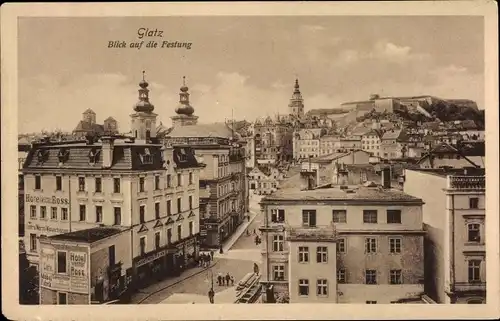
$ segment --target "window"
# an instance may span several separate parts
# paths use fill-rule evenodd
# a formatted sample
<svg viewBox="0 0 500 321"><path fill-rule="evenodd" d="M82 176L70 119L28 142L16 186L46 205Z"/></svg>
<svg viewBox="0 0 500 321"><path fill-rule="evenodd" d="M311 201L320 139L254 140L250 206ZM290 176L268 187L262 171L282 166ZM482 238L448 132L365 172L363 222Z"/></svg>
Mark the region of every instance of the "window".
<svg viewBox="0 0 500 321"><path fill-rule="evenodd" d="M177 239L180 240L182 239L182 227L180 224L177 228Z"/></svg>
<svg viewBox="0 0 500 321"><path fill-rule="evenodd" d="M279 265L275 265L272 267L273 275L273 280L278 281L282 281L284 280L285 270L285 266L281 264Z"/></svg>
<svg viewBox="0 0 500 321"><path fill-rule="evenodd" d="M101 193L102 191L102 178L100 177L96 177L95 180L95 192L97 193Z"/></svg>
<svg viewBox="0 0 500 321"><path fill-rule="evenodd" d="M139 218L140 223L145 223L145 205L140 205Z"/></svg>
<svg viewBox="0 0 500 321"><path fill-rule="evenodd" d="M140 254L141 256L145 254L146 252L146 237L144 236L143 235L140 239Z"/></svg>
<svg viewBox="0 0 500 321"><path fill-rule="evenodd" d="M333 222L336 223L346 223L346 210L333 210Z"/></svg>
<svg viewBox="0 0 500 321"><path fill-rule="evenodd" d="M183 198L179 197L177 199L177 213L181 213L182 209L182 199Z"/></svg>
<svg viewBox="0 0 500 321"><path fill-rule="evenodd" d="M337 271L337 282L340 284L345 284L346 282L346 270L343 268L339 268Z"/></svg>
<svg viewBox="0 0 500 321"><path fill-rule="evenodd" d="M189 185L192 185L193 183L193 174L191 171L189 174Z"/></svg>
<svg viewBox="0 0 500 321"><path fill-rule="evenodd" d="M80 203L79 208L80 221L85 221L86 219L86 205L82 204L81 205Z"/></svg>
<svg viewBox="0 0 500 321"><path fill-rule="evenodd" d="M179 173L177 175L177 180L178 186L182 186L182 175L183 174Z"/></svg>
<svg viewBox="0 0 500 321"><path fill-rule="evenodd" d="M477 209L479 204L479 198L469 198L469 208L472 209Z"/></svg>
<svg viewBox="0 0 500 321"><path fill-rule="evenodd" d="M377 250L377 242L376 238L366 238L365 241L365 253L375 253Z"/></svg>
<svg viewBox="0 0 500 321"><path fill-rule="evenodd" d="M299 263L305 263L309 262L309 248L304 246L300 246L298 249L299 251L298 255L298 259Z"/></svg>
<svg viewBox="0 0 500 321"><path fill-rule="evenodd" d="M119 207L114 207L114 225L121 225L121 208Z"/></svg>
<svg viewBox="0 0 500 321"><path fill-rule="evenodd" d="M167 244L171 244L172 232L171 228L167 229Z"/></svg>
<svg viewBox="0 0 500 321"><path fill-rule="evenodd" d="M167 188L173 187L171 185L171 176L169 173L166 177L166 180Z"/></svg>
<svg viewBox="0 0 500 321"><path fill-rule="evenodd" d="M46 216L46 206L40 206L40 219L44 219L48 218Z"/></svg>
<svg viewBox="0 0 500 321"><path fill-rule="evenodd" d="M101 223L102 221L102 206L98 205L95 208L96 217L96 221L97 223Z"/></svg>
<svg viewBox="0 0 500 321"><path fill-rule="evenodd" d="M402 274L401 270L390 270L390 284L402 284Z"/></svg>
<svg viewBox="0 0 500 321"><path fill-rule="evenodd" d="M365 284L377 284L377 279L376 270L365 270Z"/></svg>
<svg viewBox="0 0 500 321"><path fill-rule="evenodd" d="M281 209L272 209L271 212L271 221L274 223L283 223L285 220L285 210Z"/></svg>
<svg viewBox="0 0 500 321"><path fill-rule="evenodd" d="M57 297L57 304L61 305L65 305L68 304L67 301L67 293L62 292L58 292Z"/></svg>
<svg viewBox="0 0 500 321"><path fill-rule="evenodd" d="M473 223L475 224L468 224L468 241L471 242L478 242L478 244L481 240L480 231L480 224L479 224Z"/></svg>
<svg viewBox="0 0 500 321"><path fill-rule="evenodd" d="M155 190L159 190L160 188L160 176L156 175L154 179L155 179Z"/></svg>
<svg viewBox="0 0 500 321"><path fill-rule="evenodd" d="M155 249L159 249L160 247L160 232L156 232L155 235Z"/></svg>
<svg viewBox="0 0 500 321"><path fill-rule="evenodd" d="M327 247L322 246L318 246L317 249L316 253L317 255L317 263L327 263L328 259L328 251Z"/></svg>
<svg viewBox="0 0 500 321"><path fill-rule="evenodd" d="M144 177L140 177L139 180L139 191L140 193L145 192L145 179Z"/></svg>
<svg viewBox="0 0 500 321"><path fill-rule="evenodd" d="M282 235L274 235L273 238L273 252L280 252L284 251L284 236Z"/></svg>
<svg viewBox="0 0 500 321"><path fill-rule="evenodd" d="M193 222L189 222L189 236L192 236L193 234L194 224Z"/></svg>
<svg viewBox="0 0 500 321"><path fill-rule="evenodd" d="M320 296L327 296L328 294L328 284L326 279L318 279L317 282L317 295Z"/></svg>
<svg viewBox="0 0 500 321"><path fill-rule="evenodd" d="M120 193L120 178L113 178L114 192L115 193Z"/></svg>
<svg viewBox="0 0 500 321"><path fill-rule="evenodd" d="M161 203L157 202L155 204L155 218L158 219L160 218L160 204Z"/></svg>
<svg viewBox="0 0 500 321"><path fill-rule="evenodd" d="M57 191L61 191L62 189L62 177L60 176L56 176L56 189Z"/></svg>
<svg viewBox="0 0 500 321"><path fill-rule="evenodd" d="M57 251L57 273L61 273L63 274L67 273L67 253L63 251Z"/></svg>
<svg viewBox="0 0 500 321"><path fill-rule="evenodd" d="M171 200L167 200L166 204L167 210L167 215L171 215Z"/></svg>
<svg viewBox="0 0 500 321"><path fill-rule="evenodd" d="M303 226L314 227L316 226L316 210L303 210L302 213L302 224Z"/></svg>
<svg viewBox="0 0 500 321"><path fill-rule="evenodd" d="M481 269L481 260L469 260L468 263L468 282L470 283L474 283L481 282L480 267Z"/></svg>
<svg viewBox="0 0 500 321"><path fill-rule="evenodd" d="M387 210L387 223L392 224L401 224L401 210Z"/></svg>
<svg viewBox="0 0 500 321"><path fill-rule="evenodd" d="M37 251L37 238L36 234L30 234L30 251L34 252Z"/></svg>
<svg viewBox="0 0 500 321"><path fill-rule="evenodd" d="M41 176L39 175L35 175L35 190L41 190Z"/></svg>
<svg viewBox="0 0 500 321"><path fill-rule="evenodd" d="M308 296L309 294L309 280L305 279L299 279L299 295L302 296Z"/></svg>
<svg viewBox="0 0 500 321"><path fill-rule="evenodd" d="M30 208L30 218L32 219L36 219L37 217L37 210L35 205L31 205Z"/></svg>
<svg viewBox="0 0 500 321"><path fill-rule="evenodd" d="M402 239L400 238L391 238L393 237L389 238L389 243L390 253L401 253L402 243Z"/></svg>
<svg viewBox="0 0 500 321"><path fill-rule="evenodd" d="M191 194L188 199L189 201L189 209L192 209L193 207L193 197Z"/></svg>
<svg viewBox="0 0 500 321"><path fill-rule="evenodd" d="M61 220L65 220L64 221L68 220L68 209L66 208L61 208Z"/></svg>
<svg viewBox="0 0 500 321"><path fill-rule="evenodd" d="M56 220L57 220L57 207L51 207L51 219Z"/></svg>
<svg viewBox="0 0 500 321"><path fill-rule="evenodd" d="M363 210L363 222L366 223L377 223L377 210Z"/></svg>
<svg viewBox="0 0 500 321"><path fill-rule="evenodd" d="M345 253L346 251L346 239L344 238L339 238L336 243L337 252L340 253Z"/></svg>
<svg viewBox="0 0 500 321"><path fill-rule="evenodd" d="M79 191L82 192L86 191L85 190L85 178L83 177L79 177L78 180Z"/></svg>
<svg viewBox="0 0 500 321"><path fill-rule="evenodd" d="M366 301L366 304L377 304L377 301Z"/></svg>

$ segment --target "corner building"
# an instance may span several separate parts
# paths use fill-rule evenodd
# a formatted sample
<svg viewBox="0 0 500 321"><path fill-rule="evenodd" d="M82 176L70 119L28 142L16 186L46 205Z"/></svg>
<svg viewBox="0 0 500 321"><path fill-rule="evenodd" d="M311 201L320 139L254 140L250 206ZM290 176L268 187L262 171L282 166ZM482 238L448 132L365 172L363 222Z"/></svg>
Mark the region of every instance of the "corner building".
<svg viewBox="0 0 500 321"><path fill-rule="evenodd" d="M58 143L48 142L33 145L24 164L25 217L27 230L25 240L28 259L35 266L46 259L41 244L54 250L62 240L78 247L90 249L85 252L86 263L83 269L87 275L91 275L88 261L92 255L92 248L97 247L107 226L119 229L121 233L112 233L106 239L109 257L116 258L110 261L105 259L101 262L118 262L118 247L125 245L130 251L129 255L121 254L119 273L121 291L131 291L148 285L168 276L177 275L183 270L193 266L198 257L199 215L199 173L203 166L196 158L192 149L188 147L165 148L155 137L154 122L153 106L149 102L147 83L144 79L140 85L140 98L134 109L136 113L132 116L134 137L111 136L88 140ZM52 291L71 293L71 282L50 282L52 268L45 270L42 265L38 272L48 275L41 287L51 291L40 291L53 298L60 295ZM54 266L68 262L70 256L62 257L60 262L56 255ZM96 292L92 281L87 281L88 294ZM102 294L100 301L114 298L109 294ZM70 300L62 294L61 303L66 305ZM42 302L53 302L52 299L41 298ZM70 273L63 269L62 275Z"/></svg>
<svg viewBox="0 0 500 321"><path fill-rule="evenodd" d="M262 250L263 259L262 284L269 289L271 285L275 296L285 293L290 299L290 303L304 302L353 303L400 303L413 300L423 292L424 264L423 249L424 230L422 224L422 200L393 189L386 183L385 188L370 181L361 186L334 187L310 189L290 188L264 198L260 203L264 216L264 222L260 229L263 233ZM301 176L306 181L311 174L303 170Z"/></svg>

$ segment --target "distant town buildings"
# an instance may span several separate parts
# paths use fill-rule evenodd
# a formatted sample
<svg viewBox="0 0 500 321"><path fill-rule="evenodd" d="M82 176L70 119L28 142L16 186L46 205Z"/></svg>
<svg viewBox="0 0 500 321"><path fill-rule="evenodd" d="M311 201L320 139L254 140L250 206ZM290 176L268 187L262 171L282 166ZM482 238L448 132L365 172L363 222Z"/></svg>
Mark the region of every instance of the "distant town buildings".
<svg viewBox="0 0 500 321"><path fill-rule="evenodd" d="M114 118L110 117L106 118L103 125L96 123L96 113L91 109L87 109L83 114L83 118L77 125L73 131L73 136L78 137L106 135L118 134L118 126L117 122Z"/></svg>

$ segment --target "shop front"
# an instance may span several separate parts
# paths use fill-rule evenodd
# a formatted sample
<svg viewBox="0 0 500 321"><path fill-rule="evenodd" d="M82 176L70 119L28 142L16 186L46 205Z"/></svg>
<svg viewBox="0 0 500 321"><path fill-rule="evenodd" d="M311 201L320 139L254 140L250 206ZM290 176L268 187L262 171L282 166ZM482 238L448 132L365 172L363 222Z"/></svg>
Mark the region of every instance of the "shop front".
<svg viewBox="0 0 500 321"><path fill-rule="evenodd" d="M137 288L143 288L160 280L161 280L167 276L167 249L163 248L134 259L133 262L136 272L136 279L135 283Z"/></svg>

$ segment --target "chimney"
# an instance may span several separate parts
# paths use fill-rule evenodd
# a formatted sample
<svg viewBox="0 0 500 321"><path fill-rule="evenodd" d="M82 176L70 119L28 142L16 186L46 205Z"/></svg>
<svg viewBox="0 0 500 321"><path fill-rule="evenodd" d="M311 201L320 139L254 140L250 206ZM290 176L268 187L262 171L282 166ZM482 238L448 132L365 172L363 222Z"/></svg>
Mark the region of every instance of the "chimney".
<svg viewBox="0 0 500 321"><path fill-rule="evenodd" d="M102 157L103 161L102 166L104 168L109 168L112 166L113 160L114 141L114 137L103 137L101 138L102 144Z"/></svg>
<svg viewBox="0 0 500 321"><path fill-rule="evenodd" d="M382 187L385 189L390 189L391 187L391 168L389 167L384 167L382 170Z"/></svg>

